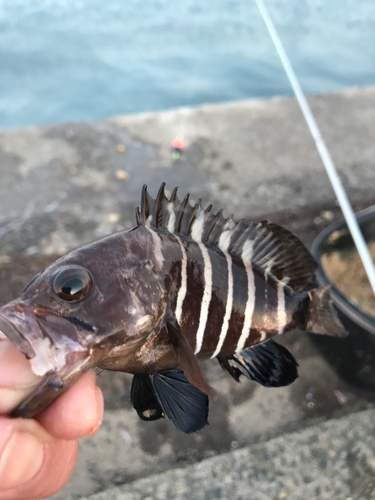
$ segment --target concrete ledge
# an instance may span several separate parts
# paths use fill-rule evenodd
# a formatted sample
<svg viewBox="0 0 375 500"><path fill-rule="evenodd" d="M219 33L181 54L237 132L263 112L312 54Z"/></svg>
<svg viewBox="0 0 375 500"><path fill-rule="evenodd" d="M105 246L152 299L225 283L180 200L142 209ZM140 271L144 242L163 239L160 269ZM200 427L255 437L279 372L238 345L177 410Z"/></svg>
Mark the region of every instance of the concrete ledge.
<svg viewBox="0 0 375 500"><path fill-rule="evenodd" d="M338 419L256 445L212 458L190 467L172 470L159 475L152 476L84 498L88 500L212 500L216 499L245 500L299 500L304 499L315 500L368 500L375 499L375 410L370 410Z"/></svg>
<svg viewBox="0 0 375 500"><path fill-rule="evenodd" d="M134 206L139 204L141 186L146 182L154 193L162 181L167 180L169 189L179 184L182 193L189 192L240 217L247 215L255 219L262 215L334 200L333 192L299 109L293 98L279 98L271 100L238 102L139 115L87 123L64 124L0 132L0 234L1 238L0 257L12 253L35 255L58 253L123 227L131 227L134 223ZM373 196L375 161L373 134L375 127L375 87L312 97L309 100L351 199L358 200ZM183 136L187 149L179 161L171 160L170 143L177 136ZM126 181L115 177L119 169L129 174ZM116 149L120 143L126 147L125 154Z"/></svg>

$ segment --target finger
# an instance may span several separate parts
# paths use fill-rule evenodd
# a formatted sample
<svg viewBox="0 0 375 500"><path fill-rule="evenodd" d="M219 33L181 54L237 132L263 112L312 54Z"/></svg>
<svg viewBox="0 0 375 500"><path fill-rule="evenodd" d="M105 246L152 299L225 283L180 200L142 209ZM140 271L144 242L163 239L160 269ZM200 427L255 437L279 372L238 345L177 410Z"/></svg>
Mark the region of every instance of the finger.
<svg viewBox="0 0 375 500"><path fill-rule="evenodd" d="M58 438L71 440L94 434L98 429L102 421L104 408L102 391L96 386L96 378L95 373L91 370L80 378L69 390L64 393L49 407L36 418L49 433Z"/></svg>
<svg viewBox="0 0 375 500"><path fill-rule="evenodd" d="M35 375L32 371L30 362L25 357L8 339L0 341L0 414L7 414L19 404L36 386L40 382L41 377Z"/></svg>
<svg viewBox="0 0 375 500"><path fill-rule="evenodd" d="M38 420L56 437L64 439L76 439L85 435L94 434L99 427L103 416L103 399L100 389L95 386L95 373L89 372L47 409L42 413ZM32 372L30 363L18 349L8 340L0 340L0 414L9 413L39 383L40 378Z"/></svg>
<svg viewBox="0 0 375 500"><path fill-rule="evenodd" d="M8 419L0 416L0 500L12 500L21 499L44 498L53 494L63 487L70 476L76 460L78 446L77 442L60 440L53 438L35 421L30 419Z"/></svg>

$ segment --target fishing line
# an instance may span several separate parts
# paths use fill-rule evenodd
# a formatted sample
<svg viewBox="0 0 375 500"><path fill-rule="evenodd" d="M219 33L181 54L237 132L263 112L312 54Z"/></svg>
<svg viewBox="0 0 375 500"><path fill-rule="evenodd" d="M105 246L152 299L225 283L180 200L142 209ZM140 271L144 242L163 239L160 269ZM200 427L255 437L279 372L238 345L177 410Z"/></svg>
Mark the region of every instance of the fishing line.
<svg viewBox="0 0 375 500"><path fill-rule="evenodd" d="M365 269L372 288L375 295L375 268L363 236L338 173L311 110L300 84L269 14L263 0L255 0L275 47L291 85L315 143L338 201L351 234Z"/></svg>

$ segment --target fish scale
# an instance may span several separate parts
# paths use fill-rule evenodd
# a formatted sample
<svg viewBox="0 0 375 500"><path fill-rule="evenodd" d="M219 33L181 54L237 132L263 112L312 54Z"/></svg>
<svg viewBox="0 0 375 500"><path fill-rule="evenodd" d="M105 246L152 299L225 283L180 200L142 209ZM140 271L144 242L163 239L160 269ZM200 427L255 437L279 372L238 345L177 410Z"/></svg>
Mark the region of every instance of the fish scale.
<svg viewBox="0 0 375 500"><path fill-rule="evenodd" d="M143 187L141 208L136 210L137 225L130 230L113 234L68 253L39 274L24 290L19 298L0 309L0 329L31 361L33 370L43 377L41 382L11 413L18 417L32 417L48 406L89 369L96 367L134 374L131 395L132 404L142 420L169 419L184 433L196 432L207 424L208 396L215 395L202 373L197 360L216 357L223 368L237 381L243 376L269 387L286 386L298 377L298 364L288 351L270 338L293 329L338 336L345 334L332 309L329 286L313 289L316 263L301 242L288 230L268 221L254 222L234 221L233 216L225 218L221 210L215 213L211 205L204 209L200 200L191 205L188 194L181 203L174 188L170 198L166 197L164 183L154 200Z"/></svg>

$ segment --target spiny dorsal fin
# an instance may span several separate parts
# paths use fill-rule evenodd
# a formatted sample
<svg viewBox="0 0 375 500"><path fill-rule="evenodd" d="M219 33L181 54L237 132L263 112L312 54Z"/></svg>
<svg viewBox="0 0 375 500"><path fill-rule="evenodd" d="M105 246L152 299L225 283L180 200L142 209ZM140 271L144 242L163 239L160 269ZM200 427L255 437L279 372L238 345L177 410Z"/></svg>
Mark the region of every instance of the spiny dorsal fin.
<svg viewBox="0 0 375 500"><path fill-rule="evenodd" d="M218 247L223 251L228 251L231 256L240 259L245 263L254 265L279 281L289 286L296 292L301 291L315 276L317 265L309 252L299 239L286 229L268 221L246 223L243 219L235 223L232 215L225 219L221 210L215 214L211 205L204 210L200 200L194 205L189 204L189 194L186 195L181 204L177 197L177 187L173 191L169 200L165 195L165 182L160 187L156 200L148 194L146 185L143 187L142 194L141 210L136 209L137 224L157 228L189 237L194 240Z"/></svg>
<svg viewBox="0 0 375 500"><path fill-rule="evenodd" d="M222 232L225 225L229 220L233 220L231 215L227 220L222 214L222 209L218 213L214 213L211 205L204 211L200 199L194 206L189 203L190 194L186 195L181 203L177 196L177 188L174 189L169 200L165 194L165 182L160 187L156 200L152 198L147 191L147 186L143 186L142 194L141 209L136 209L136 218L139 225L165 229L172 233L189 236L193 239L214 245Z"/></svg>

